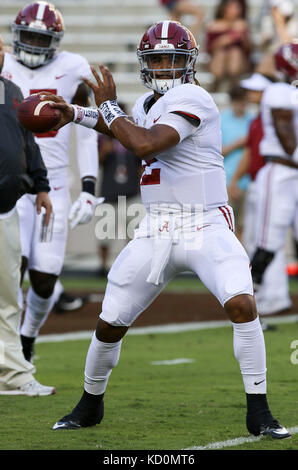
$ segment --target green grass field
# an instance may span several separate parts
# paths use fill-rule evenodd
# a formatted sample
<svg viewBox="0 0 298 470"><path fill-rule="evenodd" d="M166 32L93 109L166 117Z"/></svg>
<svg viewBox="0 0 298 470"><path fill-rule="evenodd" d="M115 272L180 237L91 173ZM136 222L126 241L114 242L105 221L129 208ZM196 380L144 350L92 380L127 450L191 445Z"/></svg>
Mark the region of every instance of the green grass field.
<svg viewBox="0 0 298 470"><path fill-rule="evenodd" d="M90 292L89 291L95 292L98 291L104 291L106 284L106 279L93 277L87 277L75 278L64 276L66 277L61 276L61 281L65 289L67 289ZM202 282L195 277L190 277L186 276L184 277L178 277L172 280L165 288L164 292L209 292ZM291 294L298 294L298 279L290 279L289 284ZM24 288L27 289L29 285L28 281L24 281Z"/></svg>
<svg viewBox="0 0 298 470"><path fill-rule="evenodd" d="M1 397L0 404L1 414L0 449L34 450L38 449L83 450L140 450L183 449L195 446L204 446L210 443L249 435L245 426L246 403L242 380L238 364L233 355L232 338L232 329L227 327L214 330L195 331L182 333L129 336L124 339L119 364L111 375L105 399L105 418L99 426L72 431L54 431L50 428L60 418L71 410L81 396L84 365L89 342L84 340L59 343L40 343L36 345L36 378L44 384L55 385L57 392L54 396L34 398L28 397ZM290 358L292 351L290 347L293 340L298 340L298 324L278 325L278 331L265 333L268 374L268 398L274 416L286 427L298 427L298 401L297 388L298 366L291 363ZM238 446L234 449L298 449L298 433L288 439L278 441L266 438ZM194 359L196 362L174 365L151 365L152 361L171 360L178 358Z"/></svg>

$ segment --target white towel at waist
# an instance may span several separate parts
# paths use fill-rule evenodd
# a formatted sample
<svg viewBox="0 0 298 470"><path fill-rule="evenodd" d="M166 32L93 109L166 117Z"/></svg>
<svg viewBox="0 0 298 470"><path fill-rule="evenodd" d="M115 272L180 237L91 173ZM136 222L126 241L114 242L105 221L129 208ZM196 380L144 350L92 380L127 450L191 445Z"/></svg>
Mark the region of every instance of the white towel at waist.
<svg viewBox="0 0 298 470"><path fill-rule="evenodd" d="M203 215L199 213L195 214L179 210L173 210L173 208L158 206L157 210L149 212L141 223L139 228L135 232L135 238L149 238L153 239L153 255L151 265L151 270L146 280L149 283L158 285L164 281L164 270L169 260L173 243L177 242L183 232L188 232L194 229L197 225L201 223Z"/></svg>

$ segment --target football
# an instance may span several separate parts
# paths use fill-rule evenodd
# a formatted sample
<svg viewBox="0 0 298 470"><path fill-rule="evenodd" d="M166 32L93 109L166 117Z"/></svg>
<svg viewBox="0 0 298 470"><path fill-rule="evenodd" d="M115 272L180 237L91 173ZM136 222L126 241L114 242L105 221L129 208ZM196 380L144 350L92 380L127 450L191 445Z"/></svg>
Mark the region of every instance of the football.
<svg viewBox="0 0 298 470"><path fill-rule="evenodd" d="M50 101L41 101L39 95L33 94L26 98L18 105L17 110L18 119L22 126L27 129L33 132L38 133L42 133L47 132L54 128L58 123L60 119L61 114L59 110L54 108L49 105Z"/></svg>

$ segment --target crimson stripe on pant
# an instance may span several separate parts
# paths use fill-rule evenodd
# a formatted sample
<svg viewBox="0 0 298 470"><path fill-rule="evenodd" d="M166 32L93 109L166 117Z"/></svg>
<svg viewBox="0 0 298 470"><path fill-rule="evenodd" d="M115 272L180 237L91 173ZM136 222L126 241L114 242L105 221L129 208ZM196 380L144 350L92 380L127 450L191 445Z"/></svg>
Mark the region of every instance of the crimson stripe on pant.
<svg viewBox="0 0 298 470"><path fill-rule="evenodd" d="M219 207L220 212L221 211L225 218L229 227L229 229L233 231L233 226L232 226L228 216L225 210L223 210L227 208L225 207L221 206L223 207Z"/></svg>

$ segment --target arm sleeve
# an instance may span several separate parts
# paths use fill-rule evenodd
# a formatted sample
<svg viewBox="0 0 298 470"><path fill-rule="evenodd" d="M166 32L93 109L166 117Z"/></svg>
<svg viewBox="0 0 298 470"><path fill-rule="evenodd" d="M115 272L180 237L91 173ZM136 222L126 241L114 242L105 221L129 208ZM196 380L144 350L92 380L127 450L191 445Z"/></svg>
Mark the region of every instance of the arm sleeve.
<svg viewBox="0 0 298 470"><path fill-rule="evenodd" d="M97 179L98 177L98 143L97 139L98 135L97 132L92 129L86 128L82 126L75 126L77 149L77 154L78 166L81 179L87 176L91 176Z"/></svg>
<svg viewBox="0 0 298 470"><path fill-rule="evenodd" d="M135 123L136 124L142 126L142 115L141 117L142 111L141 101L142 100L138 99L132 109L131 114L132 118ZM144 114L144 111L143 112Z"/></svg>
<svg viewBox="0 0 298 470"><path fill-rule="evenodd" d="M79 65L77 68L79 75L78 77L79 81L82 81L83 77L92 78L93 76L91 70L90 65L86 59L84 57L80 56L79 55L80 61Z"/></svg>
<svg viewBox="0 0 298 470"><path fill-rule="evenodd" d="M293 98L294 88L293 90L289 87L284 87L282 83L280 87L279 84L275 84L274 88L270 86L270 90L266 90L264 94L263 103L261 103L271 109L289 109L289 110L293 109Z"/></svg>
<svg viewBox="0 0 298 470"><path fill-rule="evenodd" d="M197 127L192 124L189 120L185 119L182 114L178 113L170 112L172 113L167 113L161 116L161 117L156 124L157 125L163 124L172 127L176 130L179 135L180 139L180 142L186 138L187 137L191 135L196 131Z"/></svg>
<svg viewBox="0 0 298 470"><path fill-rule="evenodd" d="M206 123L208 123L211 118L210 116L214 116L214 109L215 105L210 95L200 87L196 85L185 84L169 91L164 95L165 103L164 112L156 124L161 124L172 125L177 131L180 136L180 141L193 134L204 129Z"/></svg>
<svg viewBox="0 0 298 470"><path fill-rule="evenodd" d="M134 123L138 125L140 125L140 120L138 114L134 108L132 111L132 118Z"/></svg>
<svg viewBox="0 0 298 470"><path fill-rule="evenodd" d="M67 71L70 76L71 74L71 80L70 84L71 88L70 93L73 99L77 91L78 86L83 82L83 77L86 77L91 80L93 76L91 72L90 66L87 60L83 56L76 54L69 53L66 57L69 67ZM90 94L93 95L93 93Z"/></svg>

